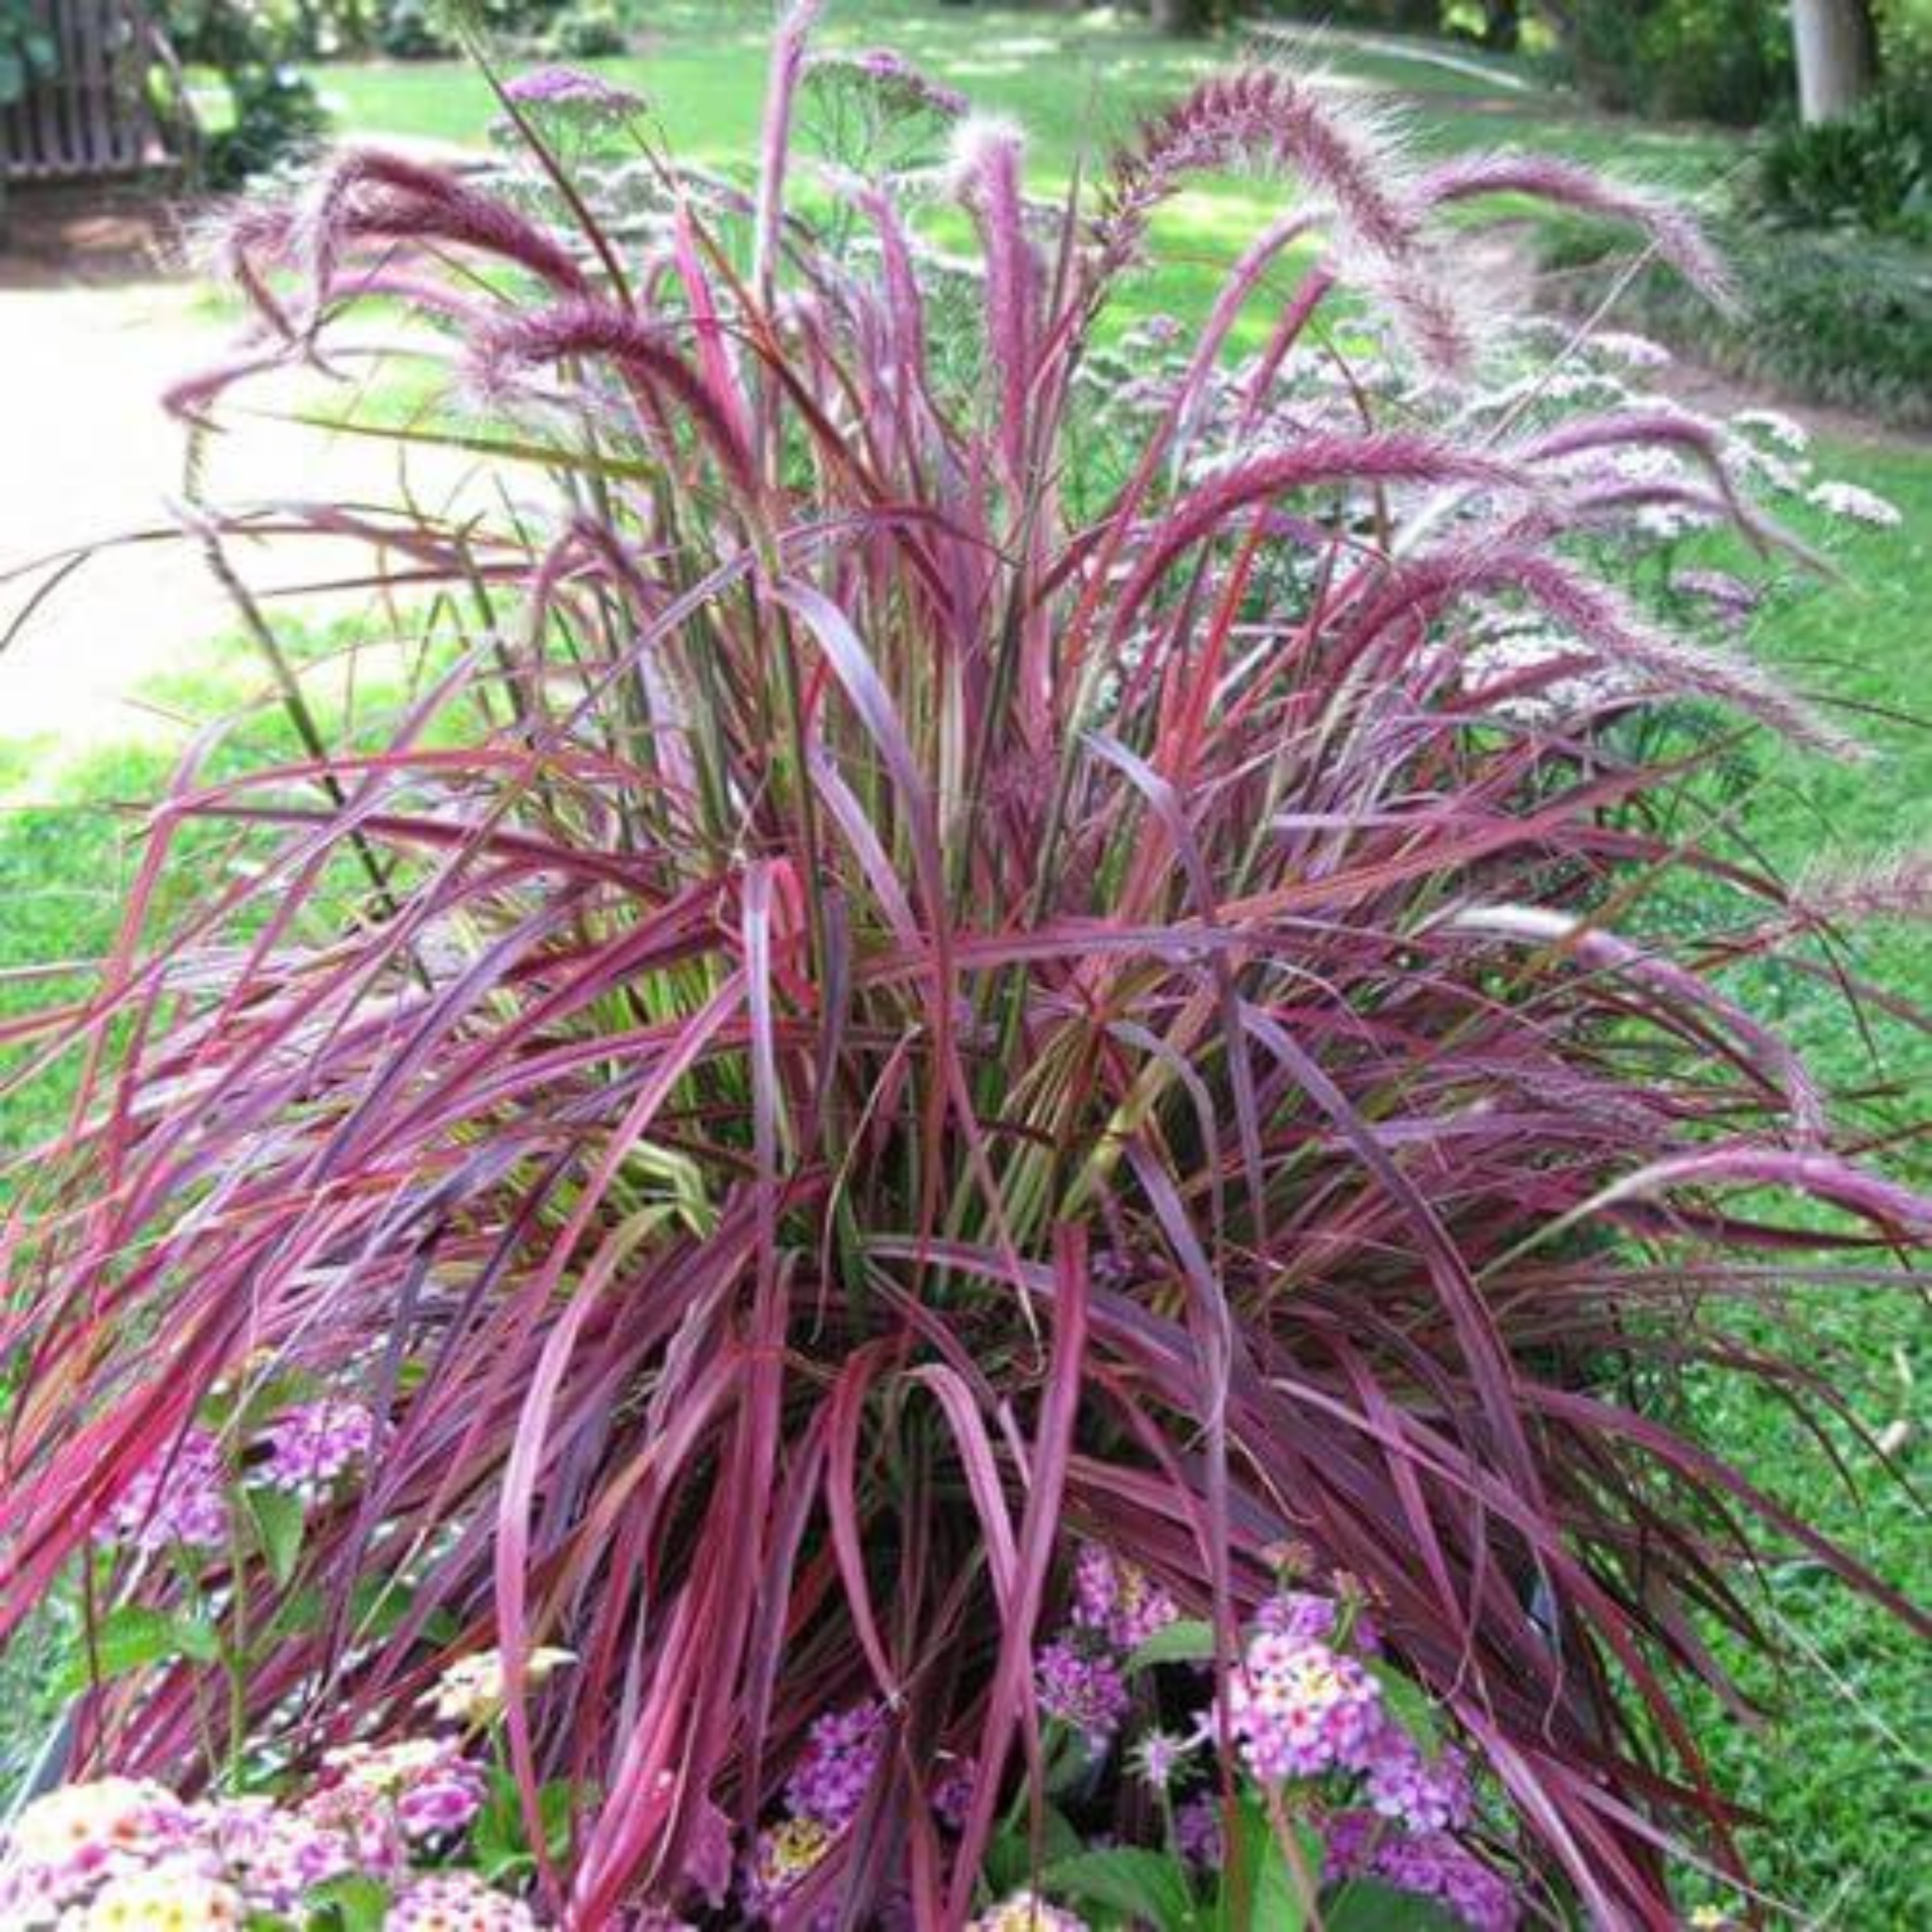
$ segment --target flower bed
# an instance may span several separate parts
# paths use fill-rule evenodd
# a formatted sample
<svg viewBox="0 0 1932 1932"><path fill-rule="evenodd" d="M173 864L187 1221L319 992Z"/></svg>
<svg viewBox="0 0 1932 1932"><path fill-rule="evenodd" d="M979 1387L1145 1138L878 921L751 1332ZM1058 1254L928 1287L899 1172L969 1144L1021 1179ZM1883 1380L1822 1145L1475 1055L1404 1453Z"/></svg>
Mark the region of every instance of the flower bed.
<svg viewBox="0 0 1932 1932"><path fill-rule="evenodd" d="M222 262L259 315L256 338L172 398L198 442L263 370L354 370L372 315L451 379L442 414L401 430L492 469L492 506L196 502L190 524L240 597L309 757L217 778L192 758L153 819L122 938L92 996L10 1032L82 1062L80 1100L9 1240L0 1340L19 1398L0 1453L0 1633L70 1596L87 1630L56 1792L21 1821L5 1881L38 1910L140 1924L164 1892L296 1923L1255 1927L1672 1922L1683 1871L1744 1875L1682 1700L1768 1544L1795 1544L1923 1628L1923 1613L1659 1417L1653 1396L1688 1364L1832 1400L1802 1369L1740 1352L1705 1310L1778 1276L1870 1279L1932 1238L1932 1206L1862 1162L1807 1067L1729 988L1737 964L1774 955L1832 983L1832 927L1868 890L1822 872L1798 892L1678 823L1687 776L1749 728L1856 758L1856 734L1738 648L1756 586L1678 549L1723 528L1789 568L1805 560L1754 493L1882 520L1881 501L1814 472L1776 418L1714 424L1644 396L1640 340L1577 344L1472 310L1450 212L1530 192L1625 220L1714 296L1724 268L1676 210L1568 167L1502 156L1412 170L1376 120L1279 68L1209 80L1050 204L1028 192L1023 136L877 56L813 62L801 7L779 31L760 162L750 184L679 169L635 96L555 69L501 91L512 160L487 184L370 153L238 218ZM405 710L332 742L242 572L254 543L327 536L421 645ZM1243 164L1294 183L1200 329L1112 326L1191 180ZM150 915L186 826L226 839L177 923Z"/></svg>

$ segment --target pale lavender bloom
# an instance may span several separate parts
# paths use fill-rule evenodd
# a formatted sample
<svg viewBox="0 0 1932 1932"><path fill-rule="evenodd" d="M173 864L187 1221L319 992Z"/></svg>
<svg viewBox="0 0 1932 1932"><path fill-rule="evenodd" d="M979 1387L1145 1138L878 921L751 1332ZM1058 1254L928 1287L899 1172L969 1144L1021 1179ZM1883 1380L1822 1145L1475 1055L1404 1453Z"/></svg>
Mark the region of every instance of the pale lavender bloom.
<svg viewBox="0 0 1932 1932"><path fill-rule="evenodd" d="M1760 408L1741 411L1730 418L1732 427L1748 431L1756 431L1795 456L1804 454L1810 447L1810 436L1805 428L1791 416L1775 410Z"/></svg>
<svg viewBox="0 0 1932 1932"><path fill-rule="evenodd" d="M1673 359L1670 350L1649 338L1626 331L1598 330L1588 339L1591 347L1633 368L1659 368L1670 365Z"/></svg>
<svg viewBox="0 0 1932 1932"><path fill-rule="evenodd" d="M1696 599L1709 607L1712 614L1722 623L1732 629L1742 626L1756 608L1762 598L1756 587L1730 572L1716 569L1688 568L1673 572L1669 582L1672 592Z"/></svg>
<svg viewBox="0 0 1932 1932"><path fill-rule="evenodd" d="M1156 1791L1167 1790L1201 1741L1199 1736L1184 1737L1156 1729L1146 1732L1136 1745L1133 1755L1136 1769L1143 1781Z"/></svg>
<svg viewBox="0 0 1932 1932"><path fill-rule="evenodd" d="M226 1473L219 1444L210 1431L192 1428L132 1480L107 1514L110 1533L147 1550L159 1550L173 1544L211 1550L223 1547L229 1539L230 1518L225 1491Z"/></svg>
<svg viewBox="0 0 1932 1932"><path fill-rule="evenodd" d="M359 1402L327 1398L290 1408L278 1418L265 1434L269 1456L260 1472L260 1479L271 1486L296 1492L318 1488L334 1480L367 1457L374 1437L374 1418L368 1408Z"/></svg>
<svg viewBox="0 0 1932 1932"><path fill-rule="evenodd" d="M874 47L852 51L826 50L809 56L804 70L808 80L823 84L856 82L869 88L887 110L898 116L926 112L944 118L955 118L967 113L970 105L965 94L926 75L911 63L889 49Z"/></svg>

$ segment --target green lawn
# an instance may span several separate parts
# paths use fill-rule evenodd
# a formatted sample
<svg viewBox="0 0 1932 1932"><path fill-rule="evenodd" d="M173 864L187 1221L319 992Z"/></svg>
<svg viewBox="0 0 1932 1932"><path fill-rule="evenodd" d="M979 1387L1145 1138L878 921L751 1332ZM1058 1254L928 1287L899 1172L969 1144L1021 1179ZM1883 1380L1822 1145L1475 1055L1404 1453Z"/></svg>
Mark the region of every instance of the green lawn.
<svg viewBox="0 0 1932 1932"><path fill-rule="evenodd" d="M1814 1923L1857 1932L1910 1932L1932 1924L1932 1687L1920 1645L1804 1561L1772 1566L1768 1615L1804 1652L1782 1680L1754 1661L1742 1673L1748 1690L1780 1720L1760 1740L1710 1710L1707 1732L1730 1789L1768 1821L1751 1837L1762 1881ZM1821 460L1890 496L1906 515L1900 530L1861 537L1840 552L1849 583L1793 586L1774 600L1753 638L1756 651L1804 688L1840 699L1878 754L1864 766L1836 766L1766 746L1752 758L1741 830L1787 877L1827 854L1880 854L1932 843L1932 645L1924 613L1932 582L1932 455L1840 447L1820 451ZM1702 1428L1758 1480L1922 1600L1932 1596L1926 1515L1848 1429L1829 1432L1859 1485L1849 1494L1821 1450L1768 1396L1709 1378L1694 1391ZM1870 1042L1861 1040L1832 992L1787 973L1752 975L1745 991L1756 1008L1790 1033L1844 1100L1843 1108L1923 1184L1932 1180L1932 1144L1898 1137L1932 1125L1932 1037L1871 1012ZM1899 1463L1922 1486L1932 1472L1926 1444L1932 1340L1922 1298L1903 1292L1822 1300L1805 1309L1805 1348L1873 1435L1904 1426ZM1932 933L1900 924L1856 934L1848 964L1876 984L1932 1005Z"/></svg>
<svg viewBox="0 0 1932 1932"><path fill-rule="evenodd" d="M1733 1789L1768 1820L1753 1836L1766 1882L1811 1922L1869 1932L1913 1932L1932 1923L1931 1690L1911 1645L1804 1564L1774 1569L1770 1609L1801 1640L1807 1654L1783 1684L1750 1671L1750 1690L1781 1709L1777 1726L1756 1738L1712 1712L1707 1733ZM1756 646L1803 684L1869 709L1864 726L1882 754L1862 767L1837 770L1771 748L1751 754L1743 832L1787 871L1822 853L1870 854L1932 838L1932 730L1904 714L1932 709L1924 610L1932 603L1932 454L1839 446L1820 451L1823 466L1882 491L1905 512L1903 528L1864 536L1845 554L1852 582L1784 590L1760 626ZM1164 43L1104 16L938 8L929 0L872 0L833 8L830 39L896 44L992 107L1018 113L1036 130L1035 163L1042 181L1063 177L1082 148L1126 126L1227 50ZM0 874L9 914L0 924L0 969L96 955L110 936L131 821L107 802L150 796L164 765L150 744L53 776L34 748L1 745ZM1340 80L1403 92L1418 145L1438 152L1494 143L1542 146L1688 188L1729 165L1736 144L1706 130L1658 130L1585 116L1553 95L1496 89L1430 63L1332 42L1326 56ZM680 151L724 166L742 163L757 121L765 0L652 0L652 44L640 57L599 65L649 94ZM1696 1391L1702 1421L1724 1448L1819 1521L1865 1550L1892 1580L1931 1595L1923 1516L1854 1442L1844 1444L1862 1488L1849 1497L1820 1451L1775 1406L1724 1386ZM1917 1420L1899 1456L1922 1479L1931 1357L1922 1306L1904 1297L1872 1295L1814 1310L1815 1347L1862 1420L1874 1430ZM1907 1027L1877 1025L1870 1053L1826 994L1792 976L1754 980L1753 996L1793 1030L1876 1134L1906 1116L1900 1092L1932 1093L1932 1046ZM484 83L458 64L332 67L318 76L348 130L478 142L490 114ZM1204 188L1186 205L1186 235L1196 258L1226 259L1272 198L1263 184L1230 182ZM1932 1002L1932 951L1924 934L1892 929L1859 941L1859 962L1880 982ZM1196 308L1204 279L1199 260L1148 279L1149 306ZM51 1092L0 1105L0 1143L17 1147L48 1118ZM205 710L230 702L247 674L231 653L193 697ZM32 991L0 978L0 1010L17 1010ZM1897 1158L1932 1172L1925 1150L1910 1147Z"/></svg>
<svg viewBox="0 0 1932 1932"><path fill-rule="evenodd" d="M1107 10L1060 13L991 5L950 8L924 0L846 0L830 8L819 41L826 46L890 44L965 92L979 105L1023 118L1043 166L1060 171L1097 138L1127 129L1138 112L1164 102L1178 84L1221 66L1240 44L1232 38L1176 44ZM1559 145L1568 152L1683 178L1706 173L1736 148L1733 139L1706 128L1660 128L1582 114L1568 100L1539 89L1487 88L1474 74L1392 52L1382 40L1366 48L1340 34L1313 35L1308 45L1339 83L1416 99L1415 138L1426 148L1447 152L1494 143ZM768 0L650 0L640 52L631 58L585 63L647 93L682 152L721 164L743 164L758 119ZM360 130L406 132L466 143L478 141L492 111L486 83L458 62L326 66L315 76L346 124Z"/></svg>
<svg viewBox="0 0 1932 1932"><path fill-rule="evenodd" d="M952 8L926 0L847 0L831 8L820 39L825 45L890 44L962 90L979 107L1017 116L1029 130L1035 176L1043 185L1064 181L1074 160L1130 132L1137 118L1225 62L1240 44L1233 38L1180 43L1158 38L1108 8L1088 14L1037 11L990 5ZM1539 89L1486 89L1475 76L1327 34L1309 43L1336 82L1385 103L1400 97L1411 140L1421 152L1447 154L1496 146L1546 146L1688 190L1731 164L1736 140L1700 128L1658 128L1582 114L1567 100ZM680 154L724 168L745 168L754 151L770 0L650 0L643 50L634 57L584 64L645 93ZM461 62L329 65L314 74L341 125L360 134L400 134L473 146L484 140L495 108L485 81ZM1204 188L1186 199L1186 234L1196 250L1221 260L1246 239L1274 194L1260 183L1227 181Z"/></svg>

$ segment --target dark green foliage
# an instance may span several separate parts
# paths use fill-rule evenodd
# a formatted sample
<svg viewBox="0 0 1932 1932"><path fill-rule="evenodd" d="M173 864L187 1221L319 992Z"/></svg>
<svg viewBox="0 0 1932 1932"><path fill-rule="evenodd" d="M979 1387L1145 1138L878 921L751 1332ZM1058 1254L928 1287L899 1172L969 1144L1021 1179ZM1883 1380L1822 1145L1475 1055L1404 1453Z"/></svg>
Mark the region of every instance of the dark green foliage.
<svg viewBox="0 0 1932 1932"><path fill-rule="evenodd" d="M1751 190L1756 208L1772 220L1802 227L1848 226L1932 241L1932 75L1886 88L1847 117L1817 126L1783 124L1768 137L1757 160Z"/></svg>
<svg viewBox="0 0 1932 1932"><path fill-rule="evenodd" d="M214 69L229 96L230 117L208 142L204 167L209 186L234 189L314 146L326 128L326 117L314 86L291 64L316 44L316 21L324 16L243 0L178 0L168 12L168 27L176 50L184 63ZM350 17L347 10L340 9L327 17Z"/></svg>
<svg viewBox="0 0 1932 1932"><path fill-rule="evenodd" d="M0 0L0 106L21 98L34 81L52 71L58 58L55 44L40 24L38 12L29 0Z"/></svg>
<svg viewBox="0 0 1932 1932"><path fill-rule="evenodd" d="M440 28L432 0L393 0L386 11L377 37L382 52L397 59L428 59L448 56L453 50L452 44Z"/></svg>
<svg viewBox="0 0 1932 1932"><path fill-rule="evenodd" d="M1570 0L1570 4L1543 9L1556 32L1558 69L1600 106L1676 118L1704 118L1736 124L1754 124L1790 98L1792 87L1791 47L1786 10L1773 0Z"/></svg>
<svg viewBox="0 0 1932 1932"><path fill-rule="evenodd" d="M1273 14L1300 16L1314 21L1329 21L1379 30L1419 33L1435 33L1448 24L1445 16L1457 10L1446 0L1339 0L1333 5L1276 4L1264 10Z"/></svg>
<svg viewBox="0 0 1932 1932"><path fill-rule="evenodd" d="M1857 237L1783 231L1738 222L1720 237L1737 268L1746 306L1729 320L1678 291L1654 268L1640 270L1617 298L1619 320L1693 351L1700 360L1745 377L1772 382L1804 399L1874 412L1897 427L1932 424L1932 262L1922 251ZM1551 291L1578 313L1592 312L1628 268L1628 246L1590 222L1562 221L1545 230L1542 244L1544 266L1554 272Z"/></svg>
<svg viewBox="0 0 1932 1932"><path fill-rule="evenodd" d="M206 166L211 185L224 188L236 188L316 146L326 130L328 118L314 87L300 72L291 67L277 64L244 67L226 76L235 115L232 124L216 134L208 144Z"/></svg>
<svg viewBox="0 0 1932 1932"><path fill-rule="evenodd" d="M556 16L549 36L549 47L556 54L570 59L600 58L621 55L628 50L629 38L622 15L610 0L577 0Z"/></svg>

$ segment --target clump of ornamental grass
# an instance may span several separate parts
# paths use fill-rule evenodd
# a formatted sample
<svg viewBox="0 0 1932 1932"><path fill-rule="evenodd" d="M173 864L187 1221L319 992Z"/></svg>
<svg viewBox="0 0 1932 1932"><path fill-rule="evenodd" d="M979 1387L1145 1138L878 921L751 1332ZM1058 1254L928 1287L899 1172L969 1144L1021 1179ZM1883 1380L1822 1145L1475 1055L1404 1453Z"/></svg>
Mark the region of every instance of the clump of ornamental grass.
<svg viewBox="0 0 1932 1932"><path fill-rule="evenodd" d="M1326 1598L1362 1606L1390 1670L1483 1771L1478 1873L1608 1925L1672 1923L1669 1871L1680 1854L1743 1876L1726 1798L1684 1714L1691 1680L1716 1679L1704 1633L1755 1634L1750 1567L1792 1545L1924 1618L1655 1410L1652 1398L1687 1364L1771 1380L1801 1407L1830 1402L1816 1376L1727 1341L1706 1312L1777 1281L1864 1286L1932 1239L1932 1204L1854 1160L1795 1054L1726 994L1724 970L1750 949L1786 945L1804 970L1814 922L1755 866L1688 843L1666 807L1687 782L1631 722L1661 708L1856 749L1816 705L1720 642L1675 634L1588 566L1606 524L1647 507L1777 534L1748 509L1711 440L1681 416L1461 406L1485 349L1456 240L1469 202L1540 192L1637 223L1658 252L1717 296L1722 271L1681 216L1566 167L1512 158L1412 167L1384 134L1298 74L1263 68L1203 84L1042 208L1018 129L969 117L950 160L808 168L794 134L806 76L849 124L953 104L875 62L890 91L870 119L855 105L866 64L808 64L808 5L778 29L756 180L749 194L681 171L644 110L554 78L502 104L542 187L514 205L487 185L374 152L245 213L227 267L261 318L232 368L186 382L175 398L198 436L242 383L282 365L327 371L339 332L368 304L455 367L467 418L439 436L501 484L485 509L444 518L412 497L198 511L194 534L236 583L242 536L325 535L363 560L344 575L424 610L440 642L386 742L333 746L280 663L309 755L216 782L191 759L153 814L119 944L71 1007L8 1024L81 1069L72 1121L9 1224L0 1632L80 1576L88 1619L190 1616L212 1636L123 1676L105 1658L70 1726L70 1770L170 1778L190 1787L270 1739L280 1762L405 1737L452 1663L500 1653L505 1762L544 1913L596 1928L646 1906L742 1923L770 1877L760 1846L792 1859L775 1922L958 1925L1010 1893L1048 1898L1067 1814L1126 1844L1146 1825L1143 1795L1102 1740L1070 1786L1065 1731L1041 1708L1083 1544L1201 1630L1189 1708L1210 1712L1191 1747L1204 1832L1235 1867L1268 1855L1239 1829L1237 1780L1258 1777L1301 1882L1324 1881L1298 1836L1339 1801L1300 1759L1240 1752L1257 1726L1248 1632L1292 1551ZM1280 187L1280 214L1232 268L1150 408L1115 413L1103 467L1084 377L1133 298L1159 212L1203 171L1246 166ZM241 1418L269 1383L369 1419L351 1478L310 1486L298 1523L204 1540L157 1536L212 1462L247 1488ZM652 208L641 240L613 238L557 135L574 94ZM864 1711L864 1750L843 1745L837 1826L790 1813L839 1712ZM1406 357L1437 406L1391 409L1348 371L1367 356ZM1661 895L1730 905L1726 944L1643 916ZM201 878L189 909L158 920L157 888L193 847ZM1311 366L1336 370L1337 406L1278 406ZM1513 617L1560 640L1471 664ZM1268 1722L1301 1736L1303 1664ZM718 1888L726 1832L752 1890Z"/></svg>

